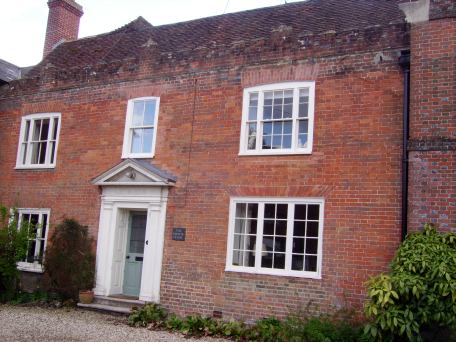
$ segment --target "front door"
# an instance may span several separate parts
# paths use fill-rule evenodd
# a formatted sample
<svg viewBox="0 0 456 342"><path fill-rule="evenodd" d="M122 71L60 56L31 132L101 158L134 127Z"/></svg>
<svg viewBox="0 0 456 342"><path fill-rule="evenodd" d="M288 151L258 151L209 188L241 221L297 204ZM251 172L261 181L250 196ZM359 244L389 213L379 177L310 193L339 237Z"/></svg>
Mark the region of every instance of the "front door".
<svg viewBox="0 0 456 342"><path fill-rule="evenodd" d="M127 240L126 253L123 288L123 294L138 297L140 292L142 268L143 264L145 237L147 217L147 212L134 212L130 212Z"/></svg>

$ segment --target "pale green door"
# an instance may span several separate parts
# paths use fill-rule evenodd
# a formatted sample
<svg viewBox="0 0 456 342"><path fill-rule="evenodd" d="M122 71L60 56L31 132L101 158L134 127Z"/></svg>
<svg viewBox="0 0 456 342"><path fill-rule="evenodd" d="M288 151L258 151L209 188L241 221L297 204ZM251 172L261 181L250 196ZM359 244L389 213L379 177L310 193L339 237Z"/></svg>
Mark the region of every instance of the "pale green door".
<svg viewBox="0 0 456 342"><path fill-rule="evenodd" d="M127 241L125 267L124 274L123 294L138 297L140 292L141 278L144 250L147 216L146 212L130 212Z"/></svg>

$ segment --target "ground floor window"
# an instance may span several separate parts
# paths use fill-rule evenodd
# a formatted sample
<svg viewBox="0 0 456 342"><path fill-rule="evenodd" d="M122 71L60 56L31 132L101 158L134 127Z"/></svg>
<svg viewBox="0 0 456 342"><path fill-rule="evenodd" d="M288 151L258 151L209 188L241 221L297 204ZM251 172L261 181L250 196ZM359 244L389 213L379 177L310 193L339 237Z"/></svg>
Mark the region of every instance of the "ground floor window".
<svg viewBox="0 0 456 342"><path fill-rule="evenodd" d="M323 218L324 199L306 198L240 198L231 198L227 259L226 270L231 271L316 278L320 278L321 274Z"/></svg>
<svg viewBox="0 0 456 342"><path fill-rule="evenodd" d="M46 244L49 222L50 209L17 209L17 221L19 226L24 226L27 228L29 235L26 258L18 263L18 268L22 270L29 271L42 272L42 266Z"/></svg>

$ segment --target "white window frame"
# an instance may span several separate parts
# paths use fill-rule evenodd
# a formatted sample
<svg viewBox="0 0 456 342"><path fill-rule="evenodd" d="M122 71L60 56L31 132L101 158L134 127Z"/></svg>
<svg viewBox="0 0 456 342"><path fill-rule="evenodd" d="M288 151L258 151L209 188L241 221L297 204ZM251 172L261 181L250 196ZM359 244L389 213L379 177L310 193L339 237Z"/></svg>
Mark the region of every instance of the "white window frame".
<svg viewBox="0 0 456 342"><path fill-rule="evenodd" d="M243 98L242 123L240 141L240 150L239 155L279 155L302 154L312 154L314 118L315 98L315 81L304 81L302 82L287 82L263 85L246 88L244 89ZM291 148L281 149L262 149L261 139L263 135L263 124L264 92L268 91L287 90L293 89L292 134ZM299 89L306 88L309 90L308 116L308 135L307 146L304 148L298 148L298 131ZM247 127L249 107L249 94L258 92L257 130L256 139L256 149L248 150L248 131Z"/></svg>
<svg viewBox="0 0 456 342"><path fill-rule="evenodd" d="M56 164L59 141L60 131L62 123L61 113L37 113L31 114L22 117L19 138L16 163L15 169L44 169L55 168ZM37 120L50 119L49 131L48 136L52 134L54 126L54 118L58 118L58 125L56 134L54 155L54 161L50 163L51 153L51 149L49 148L50 140L53 140L48 138L47 141L46 156L45 155L46 162L43 164L31 164L31 157L32 152L31 145L31 139L33 127L33 122ZM24 139L26 135L26 122L31 121L29 128L27 144L26 160L24 164L22 161L23 157L21 152Z"/></svg>
<svg viewBox="0 0 456 342"><path fill-rule="evenodd" d="M125 125L123 145L122 154L122 158L153 158L155 155L155 151L157 132L158 117L159 113L160 97L142 97L138 98L134 98L129 100L127 106L126 118ZM153 127L154 129L154 134L152 140L152 148L150 153L131 153L132 135L133 107L135 101L145 101L147 100L155 100L156 102L154 121Z"/></svg>
<svg viewBox="0 0 456 342"><path fill-rule="evenodd" d="M325 202L323 198L265 197L231 197L230 201L229 222L225 271L232 272L240 272L254 274L260 274L280 276L287 276L316 279L321 279L322 269L322 263L324 216L324 204ZM293 210L288 210L285 261L285 269L261 268L261 243L257 243L263 239L264 213L259 209L264 207L264 203L285 204L316 204L320 206L319 213L319 223L317 257L317 268L315 272L307 271L299 271L291 269L292 246L293 233L294 206L290 206ZM255 251L255 267L232 265L235 225L236 203L258 203L257 233L256 237L257 241Z"/></svg>
<svg viewBox="0 0 456 342"><path fill-rule="evenodd" d="M42 224L43 216L45 214L47 215L46 230L44 238L44 243L43 260L45 255L48 238L49 232L50 213L50 209L23 208L17 209L18 218L17 221L18 227L20 227L22 223L22 216L25 214L39 214L39 224ZM44 273L43 265L36 261L32 263L24 261L18 261L17 264L17 269L23 271L40 273ZM35 255L36 253L36 246L35 248Z"/></svg>

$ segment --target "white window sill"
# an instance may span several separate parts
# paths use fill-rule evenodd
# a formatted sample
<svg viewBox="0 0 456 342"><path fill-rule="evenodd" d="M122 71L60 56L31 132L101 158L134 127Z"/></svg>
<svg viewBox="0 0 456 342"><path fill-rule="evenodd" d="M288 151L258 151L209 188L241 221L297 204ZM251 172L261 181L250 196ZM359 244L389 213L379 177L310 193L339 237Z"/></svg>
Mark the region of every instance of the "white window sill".
<svg viewBox="0 0 456 342"><path fill-rule="evenodd" d="M55 167L55 165L16 165L15 168L16 170L20 170L24 169L25 170L42 169L54 169Z"/></svg>
<svg viewBox="0 0 456 342"><path fill-rule="evenodd" d="M130 154L128 155L122 155L121 159L129 159L127 158L136 159L152 159L154 156L154 154Z"/></svg>
<svg viewBox="0 0 456 342"><path fill-rule="evenodd" d="M251 151L243 151L239 152L238 156L259 156L280 155L308 155L312 154L312 151L306 150L293 150L295 151L289 150L280 150L260 151L253 150Z"/></svg>
<svg viewBox="0 0 456 342"><path fill-rule="evenodd" d="M321 280L322 279L321 275L316 272L294 271L283 270L271 269L257 269L248 267L244 267L226 266L225 271L228 272L232 272L245 273L263 275L283 276L294 277L305 278Z"/></svg>
<svg viewBox="0 0 456 342"><path fill-rule="evenodd" d="M31 272L38 273L43 273L44 271L43 266L40 264L31 263L23 262L18 262L17 265L17 269L21 271Z"/></svg>

